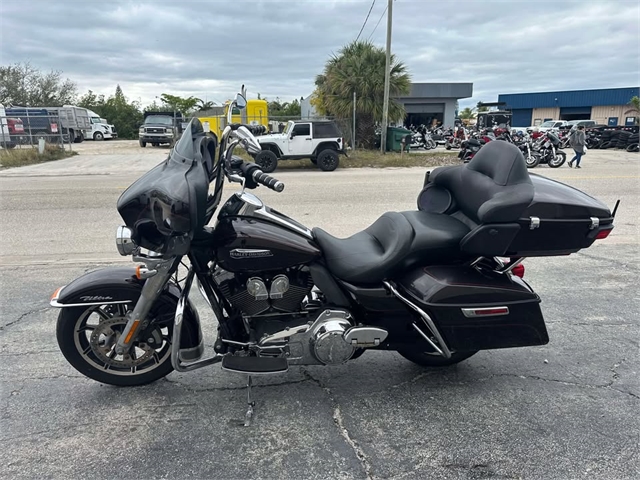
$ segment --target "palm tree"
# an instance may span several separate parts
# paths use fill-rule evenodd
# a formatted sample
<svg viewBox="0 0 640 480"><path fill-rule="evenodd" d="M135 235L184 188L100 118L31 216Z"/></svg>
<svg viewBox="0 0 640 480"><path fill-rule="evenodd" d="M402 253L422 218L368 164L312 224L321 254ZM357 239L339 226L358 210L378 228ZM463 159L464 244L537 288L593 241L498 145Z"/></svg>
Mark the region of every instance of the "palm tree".
<svg viewBox="0 0 640 480"><path fill-rule="evenodd" d="M629 104L633 107L623 113L626 115L630 113L634 113L635 115L635 122L636 124L640 124L640 98L637 96L633 96L629 102Z"/></svg>
<svg viewBox="0 0 640 480"><path fill-rule="evenodd" d="M320 113L341 118L351 118L353 113L353 93L356 92L356 137L360 145L366 148L373 148L375 140L375 123L382 121L385 71L385 50L367 41L349 43L327 61L322 75L317 75L313 103ZM400 62L392 54L391 59L390 86L390 98L408 94L410 90L410 77L404 64ZM403 118L405 114L404 106L391 99L389 103L389 119L393 120Z"/></svg>
<svg viewBox="0 0 640 480"><path fill-rule="evenodd" d="M216 104L215 102L211 101L204 101L200 99L199 100L199 105L197 105L198 111L204 111L211 110Z"/></svg>
<svg viewBox="0 0 640 480"><path fill-rule="evenodd" d="M459 114L459 118L464 121L465 125L469 125L470 121L476 118L476 114L474 110L474 109L467 107L460 111Z"/></svg>

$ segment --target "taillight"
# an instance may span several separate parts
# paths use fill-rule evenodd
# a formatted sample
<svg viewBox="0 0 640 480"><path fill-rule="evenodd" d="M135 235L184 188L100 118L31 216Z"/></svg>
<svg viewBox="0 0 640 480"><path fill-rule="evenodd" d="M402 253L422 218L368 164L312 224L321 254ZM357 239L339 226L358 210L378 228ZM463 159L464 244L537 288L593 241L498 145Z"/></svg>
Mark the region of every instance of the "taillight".
<svg viewBox="0 0 640 480"><path fill-rule="evenodd" d="M609 229L601 230L597 233L596 238L597 239L604 239L608 237L612 230L612 228Z"/></svg>
<svg viewBox="0 0 640 480"><path fill-rule="evenodd" d="M525 268L523 264L520 264L516 266L511 270L512 274L518 277L523 278L525 273Z"/></svg>

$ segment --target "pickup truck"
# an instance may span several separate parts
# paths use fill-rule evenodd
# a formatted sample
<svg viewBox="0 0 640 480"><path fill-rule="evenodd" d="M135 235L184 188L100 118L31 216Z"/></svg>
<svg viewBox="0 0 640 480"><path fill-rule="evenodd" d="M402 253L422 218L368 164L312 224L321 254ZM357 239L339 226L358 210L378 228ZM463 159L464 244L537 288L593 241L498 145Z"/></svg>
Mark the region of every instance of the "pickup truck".
<svg viewBox="0 0 640 480"><path fill-rule="evenodd" d="M165 144L173 145L179 138L182 131L182 114L179 112L145 112L143 125L139 127L139 145L143 148L149 143L154 146Z"/></svg>

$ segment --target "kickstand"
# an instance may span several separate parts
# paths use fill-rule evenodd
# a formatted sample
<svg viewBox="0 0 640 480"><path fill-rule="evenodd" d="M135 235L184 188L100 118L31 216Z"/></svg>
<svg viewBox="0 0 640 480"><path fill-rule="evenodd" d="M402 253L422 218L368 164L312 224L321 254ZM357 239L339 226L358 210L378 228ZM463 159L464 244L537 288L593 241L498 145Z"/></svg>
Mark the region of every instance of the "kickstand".
<svg viewBox="0 0 640 480"><path fill-rule="evenodd" d="M252 379L251 375L248 375L247 380L247 399L248 407L247 411L245 415L245 419L244 426L247 427L251 425L251 423L254 411L253 407L255 406L255 401L252 401L251 395Z"/></svg>

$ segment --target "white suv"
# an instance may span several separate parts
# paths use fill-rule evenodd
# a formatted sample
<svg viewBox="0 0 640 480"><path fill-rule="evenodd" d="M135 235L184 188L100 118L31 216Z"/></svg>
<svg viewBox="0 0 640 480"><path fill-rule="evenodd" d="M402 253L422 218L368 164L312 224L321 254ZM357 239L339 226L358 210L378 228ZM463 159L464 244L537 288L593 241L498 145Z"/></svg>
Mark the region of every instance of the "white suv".
<svg viewBox="0 0 640 480"><path fill-rule="evenodd" d="M272 172L276 169L279 160L286 160L309 159L324 171L333 171L339 166L339 154L346 154L344 140L335 122L326 120L301 120L299 121L289 121L282 133L263 135L256 138L264 149L254 157L256 162L266 174Z"/></svg>

